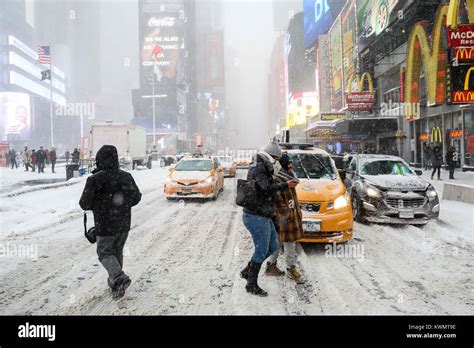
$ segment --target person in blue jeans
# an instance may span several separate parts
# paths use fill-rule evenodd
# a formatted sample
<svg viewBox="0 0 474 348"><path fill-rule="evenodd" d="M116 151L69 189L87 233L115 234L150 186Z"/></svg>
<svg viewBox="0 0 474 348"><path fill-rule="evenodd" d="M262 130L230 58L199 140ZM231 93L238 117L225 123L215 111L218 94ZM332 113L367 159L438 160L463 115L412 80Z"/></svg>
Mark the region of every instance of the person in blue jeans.
<svg viewBox="0 0 474 348"><path fill-rule="evenodd" d="M250 210L244 207L243 216L243 223L250 233L252 237L255 249L254 253L245 269L241 271L241 277L247 280L246 290L250 293L261 296L266 296L269 294L258 286L258 275L263 262L277 250L278 246L277 233L272 219L275 209L275 197L278 192L293 188L299 183L295 180L290 180L280 183L274 183L273 175L277 175L281 168L281 164L277 161L282 157L282 152L277 142L272 142L255 156L250 166L247 177L248 181L255 180L258 190L258 204L256 210Z"/></svg>

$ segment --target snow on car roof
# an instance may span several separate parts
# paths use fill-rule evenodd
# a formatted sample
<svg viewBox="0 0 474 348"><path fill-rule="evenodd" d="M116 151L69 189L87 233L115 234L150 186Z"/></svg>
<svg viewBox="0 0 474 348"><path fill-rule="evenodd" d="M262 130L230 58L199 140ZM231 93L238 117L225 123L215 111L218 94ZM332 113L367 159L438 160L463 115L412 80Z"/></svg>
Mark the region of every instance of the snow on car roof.
<svg viewBox="0 0 474 348"><path fill-rule="evenodd" d="M308 153L319 154L329 156L329 154L324 150L319 148L311 147L313 148L308 148L303 150L301 149L292 149L290 150L282 149L283 152L294 153Z"/></svg>
<svg viewBox="0 0 474 348"><path fill-rule="evenodd" d="M360 154L358 155L357 155L360 159L368 161L369 160L388 160L403 161L403 159L397 156L390 155L376 154Z"/></svg>

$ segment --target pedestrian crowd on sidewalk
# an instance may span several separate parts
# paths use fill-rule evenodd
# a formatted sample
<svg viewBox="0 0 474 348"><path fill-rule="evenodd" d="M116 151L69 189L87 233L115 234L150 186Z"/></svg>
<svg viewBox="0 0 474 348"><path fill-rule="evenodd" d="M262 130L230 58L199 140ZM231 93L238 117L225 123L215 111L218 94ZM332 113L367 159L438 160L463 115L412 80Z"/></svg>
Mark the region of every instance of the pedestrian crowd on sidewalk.
<svg viewBox="0 0 474 348"><path fill-rule="evenodd" d="M12 147L7 153L7 167L11 167L11 169L19 168L23 164L25 173L31 170L31 172L44 173L45 167L51 166L52 173L55 173L55 167L57 160L57 155L56 150L53 146L50 150L41 146L38 150L34 149L29 149L29 147L25 146L22 152L18 152Z"/></svg>

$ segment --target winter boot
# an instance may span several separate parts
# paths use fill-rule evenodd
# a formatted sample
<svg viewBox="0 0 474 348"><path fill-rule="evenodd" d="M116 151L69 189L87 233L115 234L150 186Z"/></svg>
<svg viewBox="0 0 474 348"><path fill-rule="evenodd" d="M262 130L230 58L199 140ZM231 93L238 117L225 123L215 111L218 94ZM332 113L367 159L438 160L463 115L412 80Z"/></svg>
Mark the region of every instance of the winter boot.
<svg viewBox="0 0 474 348"><path fill-rule="evenodd" d="M295 265L294 265L289 268L287 268L287 274L289 278L293 280L298 284L304 284L305 282L302 276L298 270L297 269Z"/></svg>
<svg viewBox="0 0 474 348"><path fill-rule="evenodd" d="M131 282L131 281L129 278L127 279L119 284L120 285L116 286L116 290L113 293L113 298L116 299L122 298L125 294L126 289L130 286Z"/></svg>
<svg viewBox="0 0 474 348"><path fill-rule="evenodd" d="M247 280L248 279L248 275L251 263L250 261L247 266L240 272L240 274L242 278Z"/></svg>
<svg viewBox="0 0 474 348"><path fill-rule="evenodd" d="M268 296L268 293L262 289L258 286L258 275L262 264L251 261L250 264L246 288L247 292L263 297Z"/></svg>
<svg viewBox="0 0 474 348"><path fill-rule="evenodd" d="M282 276L286 273L285 272L279 269L276 262L274 263L268 262L267 261L265 274L271 276Z"/></svg>

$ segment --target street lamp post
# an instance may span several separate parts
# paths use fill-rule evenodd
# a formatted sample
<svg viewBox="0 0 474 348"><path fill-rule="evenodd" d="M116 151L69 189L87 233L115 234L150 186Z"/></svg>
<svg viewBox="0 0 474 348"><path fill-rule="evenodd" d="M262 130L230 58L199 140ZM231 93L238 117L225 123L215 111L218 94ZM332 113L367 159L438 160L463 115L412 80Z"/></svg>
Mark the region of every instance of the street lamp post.
<svg viewBox="0 0 474 348"><path fill-rule="evenodd" d="M153 121L152 119L153 125L153 145L156 146L156 123L155 118L156 120L155 109L155 76L156 62L155 55L153 55L153 72L152 91L152 104L153 102L152 109L152 113Z"/></svg>

